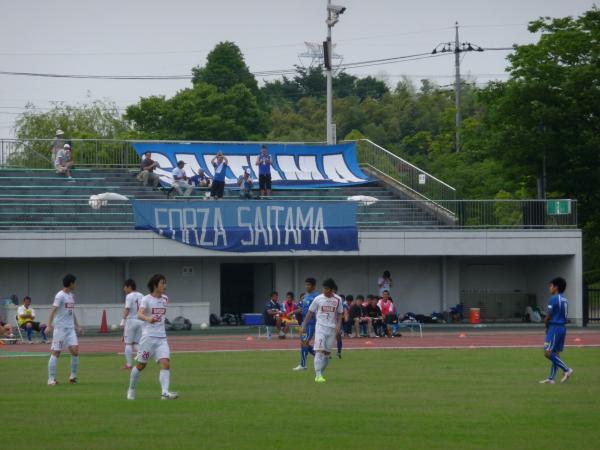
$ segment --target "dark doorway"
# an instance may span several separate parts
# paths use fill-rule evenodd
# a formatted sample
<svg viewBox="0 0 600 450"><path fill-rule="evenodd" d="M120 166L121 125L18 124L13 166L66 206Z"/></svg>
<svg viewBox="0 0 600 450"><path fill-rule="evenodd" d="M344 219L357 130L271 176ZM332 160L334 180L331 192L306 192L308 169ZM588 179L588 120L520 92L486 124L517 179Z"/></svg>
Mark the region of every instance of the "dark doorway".
<svg viewBox="0 0 600 450"><path fill-rule="evenodd" d="M269 294L273 288L273 264L233 263L222 263L220 267L220 278L221 282L220 295L221 314L231 313L232 314L241 314L261 311L260 306L268 300Z"/></svg>

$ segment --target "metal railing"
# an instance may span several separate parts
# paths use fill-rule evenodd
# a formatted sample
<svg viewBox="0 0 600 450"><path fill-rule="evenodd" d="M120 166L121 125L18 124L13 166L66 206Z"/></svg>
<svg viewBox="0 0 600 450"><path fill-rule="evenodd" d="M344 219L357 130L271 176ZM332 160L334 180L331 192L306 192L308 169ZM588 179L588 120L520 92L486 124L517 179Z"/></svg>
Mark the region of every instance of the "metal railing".
<svg viewBox="0 0 600 450"><path fill-rule="evenodd" d="M359 203L356 218L357 227L364 230L478 230L483 229L506 230L556 230L577 228L577 201L570 201L569 213L557 214L549 206L552 201L534 200L460 200L437 202L425 200L382 200L370 205ZM98 229L112 222L133 229L132 212L128 202L109 201L108 206L97 210L91 209L87 203L91 191L44 187L36 190L34 186L28 186L27 194L15 194L14 190L7 191L0 189L0 228L43 228L50 225L69 227L84 223L88 226L94 226L94 221L98 221ZM275 195L270 201L294 200L310 202L316 205L334 201L342 201L346 198L334 196L322 197L297 195L292 197ZM195 190L192 200L204 200L205 190ZM452 208L458 212L455 216L446 212ZM227 199L219 203L226 209L228 203ZM239 198L233 193L228 196L230 200ZM173 203L185 200L172 199Z"/></svg>
<svg viewBox="0 0 600 450"><path fill-rule="evenodd" d="M361 139L357 141L357 155L360 165L375 172L375 174L382 175L401 185L406 189L408 194L414 197L437 201L442 200L456 200L456 189L433 176L368 139Z"/></svg>

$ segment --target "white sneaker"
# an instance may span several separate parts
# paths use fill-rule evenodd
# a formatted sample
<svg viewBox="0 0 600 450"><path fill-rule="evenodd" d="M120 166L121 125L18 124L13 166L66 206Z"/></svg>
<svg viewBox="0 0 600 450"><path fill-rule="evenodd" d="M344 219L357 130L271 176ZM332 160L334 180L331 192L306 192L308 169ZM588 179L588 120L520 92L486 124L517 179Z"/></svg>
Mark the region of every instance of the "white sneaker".
<svg viewBox="0 0 600 450"><path fill-rule="evenodd" d="M57 381L53 379L49 379L47 383L50 386L55 386L59 383Z"/></svg>
<svg viewBox="0 0 600 450"><path fill-rule="evenodd" d="M133 389L128 389L127 394L127 400L135 400L135 390Z"/></svg>
<svg viewBox="0 0 600 450"><path fill-rule="evenodd" d="M303 366L299 365L297 367L293 368L293 371L303 371L307 370L307 368Z"/></svg>
<svg viewBox="0 0 600 450"><path fill-rule="evenodd" d="M544 379L539 382L539 384L555 384L555 381L551 379Z"/></svg>
<svg viewBox="0 0 600 450"><path fill-rule="evenodd" d="M162 394L161 395L161 400L173 400L178 398L178 394L174 392L167 392Z"/></svg>
<svg viewBox="0 0 600 450"><path fill-rule="evenodd" d="M573 369L571 369L567 372L566 372L560 382L561 384L564 383L569 380L573 373Z"/></svg>

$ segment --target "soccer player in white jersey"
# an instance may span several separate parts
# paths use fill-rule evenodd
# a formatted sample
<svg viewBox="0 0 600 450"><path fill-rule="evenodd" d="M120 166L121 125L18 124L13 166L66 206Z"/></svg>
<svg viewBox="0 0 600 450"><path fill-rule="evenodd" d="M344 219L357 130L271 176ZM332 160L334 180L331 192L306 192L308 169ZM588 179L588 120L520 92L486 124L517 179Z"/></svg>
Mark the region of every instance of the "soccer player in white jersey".
<svg viewBox="0 0 600 450"><path fill-rule="evenodd" d="M123 290L126 294L125 306L123 312L123 318L121 324L124 328L124 339L125 347L124 351L126 362L124 369L129 370L132 368L133 351L136 350L141 338L143 322L137 318L137 315L143 295L135 289L137 289L135 281L131 279L126 279Z"/></svg>
<svg viewBox="0 0 600 450"><path fill-rule="evenodd" d="M71 370L69 380L69 384L77 384L77 373L79 361L79 353L78 340L76 330L82 335L83 331L78 322L74 312L75 302L73 292L75 288L76 277L68 273L63 280L63 289L56 294L50 313L46 333L49 334L53 331L53 337L51 347L51 355L48 364L48 385L53 386L57 384L56 377L56 370L57 362L62 350L66 347L71 354Z"/></svg>
<svg viewBox="0 0 600 450"><path fill-rule="evenodd" d="M333 293L336 285L332 279L328 279L323 282L323 293L315 298L311 304L307 315L303 321L301 332L309 322L314 314L316 317L316 323L314 347L316 354L314 359L315 377L315 382L323 384L326 380L322 375L328 364L333 344L337 336L341 331L341 324L343 312L343 306L340 298Z"/></svg>
<svg viewBox="0 0 600 450"><path fill-rule="evenodd" d="M160 367L159 381L162 388L161 399L166 400L176 399L179 395L169 391L170 377L170 351L166 336L165 321L168 303L168 298L165 294L167 284L166 279L162 274L156 274L148 281L148 287L150 294L143 297L140 303L137 318L142 321L142 335L137 355L137 364L131 371L127 399L134 400L137 381L141 372L146 366L150 358L154 357Z"/></svg>

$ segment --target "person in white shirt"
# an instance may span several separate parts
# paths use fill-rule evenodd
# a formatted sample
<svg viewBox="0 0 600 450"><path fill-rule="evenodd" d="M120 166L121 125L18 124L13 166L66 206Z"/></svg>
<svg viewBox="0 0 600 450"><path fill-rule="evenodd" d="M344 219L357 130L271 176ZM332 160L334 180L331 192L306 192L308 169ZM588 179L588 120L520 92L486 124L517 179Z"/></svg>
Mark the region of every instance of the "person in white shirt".
<svg viewBox="0 0 600 450"><path fill-rule="evenodd" d="M63 280L63 289L56 294L49 317L46 332L49 335L53 330L53 337L51 347L51 354L48 365L48 385L54 386L58 384L55 377L57 362L62 350L66 347L71 354L71 370L69 380L69 384L77 384L77 373L79 361L79 353L78 340L76 331L82 334L83 330L80 326L74 311L75 303L74 294L76 277L71 274L67 274Z"/></svg>
<svg viewBox="0 0 600 450"><path fill-rule="evenodd" d="M127 393L127 400L135 400L137 380L152 356L157 361L160 367L159 381L162 388L161 399L166 400L176 399L179 394L169 391L170 377L170 351L166 336L165 321L168 303L168 298L165 294L167 284L165 276L156 273L148 282L148 288L151 293L142 298L137 315L138 319L142 321L142 335L137 355L137 365L131 370L129 387Z"/></svg>
<svg viewBox="0 0 600 450"><path fill-rule="evenodd" d="M66 175L69 182L75 181L71 175L71 169L73 165L71 154L71 148L69 144L65 144L63 148L57 152L55 158L54 163L57 173Z"/></svg>
<svg viewBox="0 0 600 450"><path fill-rule="evenodd" d="M314 349L316 353L314 361L315 375L315 382L322 383L326 381L322 375L328 364L333 344L337 337L341 332L341 326L343 311L343 307L341 298L334 294L334 290L338 288L332 279L328 279L323 282L323 293L315 298L311 304L302 325L300 332L301 334L313 316L317 317L316 318Z"/></svg>
<svg viewBox="0 0 600 450"><path fill-rule="evenodd" d="M387 271L384 271L382 276L378 279L378 284L380 296L381 297L383 296L383 292L387 290L389 292L391 292L392 282L391 276L390 272L386 270Z"/></svg>
<svg viewBox="0 0 600 450"><path fill-rule="evenodd" d="M176 192L178 196L190 196L193 190L193 186L188 183L189 178L188 178L184 168L186 162L182 161L178 161L177 166L172 172L173 181L172 186Z"/></svg>
<svg viewBox="0 0 600 450"><path fill-rule="evenodd" d="M143 295L136 290L136 284L134 280L130 279L125 281L123 290L126 294L125 306L123 312L123 318L121 324L124 328L124 339L125 347L124 351L126 362L124 369L129 370L132 368L133 351L136 350L141 339L142 327L143 322L137 318L139 308Z"/></svg>

